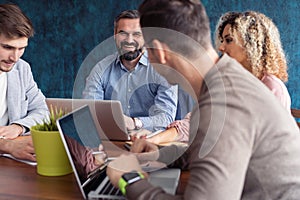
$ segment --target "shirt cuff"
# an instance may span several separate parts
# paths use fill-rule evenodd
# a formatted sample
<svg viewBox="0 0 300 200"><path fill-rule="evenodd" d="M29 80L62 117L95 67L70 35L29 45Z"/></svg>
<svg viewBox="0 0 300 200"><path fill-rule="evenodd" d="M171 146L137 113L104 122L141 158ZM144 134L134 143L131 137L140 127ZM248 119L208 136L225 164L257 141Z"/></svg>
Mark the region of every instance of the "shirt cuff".
<svg viewBox="0 0 300 200"><path fill-rule="evenodd" d="M26 135L26 133L30 130L28 128L20 124L15 124L21 126L23 130L22 129L22 133L18 136L22 136Z"/></svg>

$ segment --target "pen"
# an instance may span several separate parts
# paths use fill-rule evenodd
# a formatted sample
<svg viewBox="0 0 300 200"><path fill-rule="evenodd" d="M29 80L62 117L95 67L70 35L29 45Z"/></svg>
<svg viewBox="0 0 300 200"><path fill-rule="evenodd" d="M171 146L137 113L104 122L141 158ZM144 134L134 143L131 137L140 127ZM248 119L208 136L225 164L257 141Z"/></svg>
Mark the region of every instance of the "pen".
<svg viewBox="0 0 300 200"><path fill-rule="evenodd" d="M102 151L95 151L91 153L93 154L91 155L95 155L104 154L104 152Z"/></svg>

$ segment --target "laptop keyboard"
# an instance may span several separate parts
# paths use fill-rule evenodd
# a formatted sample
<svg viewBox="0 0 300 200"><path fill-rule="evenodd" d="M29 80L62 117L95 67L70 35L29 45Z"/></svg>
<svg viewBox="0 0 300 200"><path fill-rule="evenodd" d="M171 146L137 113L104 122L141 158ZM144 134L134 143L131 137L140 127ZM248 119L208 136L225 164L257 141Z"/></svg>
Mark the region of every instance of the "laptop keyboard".
<svg viewBox="0 0 300 200"><path fill-rule="evenodd" d="M88 195L89 199L105 200L108 199L126 199L122 194L120 190L112 185L107 176L105 178L99 186L95 191L91 191Z"/></svg>
<svg viewBox="0 0 300 200"><path fill-rule="evenodd" d="M115 195L122 196L122 194L120 190L119 189L114 187L109 180L107 176L104 181L105 182L106 182L104 186L100 192L100 194Z"/></svg>

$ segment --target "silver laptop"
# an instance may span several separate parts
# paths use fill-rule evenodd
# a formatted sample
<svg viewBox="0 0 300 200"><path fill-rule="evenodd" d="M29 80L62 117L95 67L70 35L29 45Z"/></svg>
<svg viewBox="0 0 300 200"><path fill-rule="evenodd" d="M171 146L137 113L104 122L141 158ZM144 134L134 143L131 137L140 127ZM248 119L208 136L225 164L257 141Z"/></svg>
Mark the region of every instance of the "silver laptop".
<svg viewBox="0 0 300 200"><path fill-rule="evenodd" d="M61 108L67 112L71 112L71 111L84 105L88 105L94 118L96 121L96 127L100 135L103 140L118 140L123 141L130 140L130 138L126 128L123 113L122 107L120 102L116 100L103 100L81 99L75 99L53 98L47 98L46 101L48 108L53 107Z"/></svg>
<svg viewBox="0 0 300 200"><path fill-rule="evenodd" d="M94 163L94 154L99 153L98 148L102 142L97 131L93 117L88 106L86 105L74 110L70 113L57 120L57 124L62 141L64 145L71 164L78 184L84 198L93 199L125 199L117 188L113 187L106 175L106 166L110 159L107 159L106 163L100 166ZM180 175L180 169L161 169L156 171L151 172L149 176L149 182L154 185L162 187L167 193L175 194Z"/></svg>

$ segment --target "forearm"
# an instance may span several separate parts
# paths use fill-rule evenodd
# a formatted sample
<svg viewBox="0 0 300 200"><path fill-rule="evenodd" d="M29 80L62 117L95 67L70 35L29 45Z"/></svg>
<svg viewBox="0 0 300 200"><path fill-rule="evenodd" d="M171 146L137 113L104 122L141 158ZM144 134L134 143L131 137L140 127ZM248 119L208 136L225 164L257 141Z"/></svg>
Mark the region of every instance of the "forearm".
<svg viewBox="0 0 300 200"><path fill-rule="evenodd" d="M157 160L157 161L162 162L169 166L170 167L177 167L185 170L186 169L188 168L188 157L187 150L188 148L184 146L171 145L169 146L161 147L159 150L159 156Z"/></svg>
<svg viewBox="0 0 300 200"><path fill-rule="evenodd" d="M143 129L144 128L150 131L155 131L163 129L167 129L166 128L170 123L174 121L175 113L173 116L172 112L164 111L156 112L156 113L160 113L158 114L153 115L150 113L151 114L147 117L137 117L142 121L143 125Z"/></svg>
<svg viewBox="0 0 300 200"><path fill-rule="evenodd" d="M177 135L176 141L183 142L188 142L189 138L190 123L190 119L191 113L189 113L181 120L177 120L171 123L168 127L169 128L176 128L178 134Z"/></svg>
<svg viewBox="0 0 300 200"><path fill-rule="evenodd" d="M177 109L177 102L178 98L177 93L177 86L171 86L164 80L163 80L157 92L157 94L154 101L154 105L149 110L149 117L139 117L145 125L144 129L145 128L151 131L156 131L162 129L166 129L167 126L175 120L176 113Z"/></svg>
<svg viewBox="0 0 300 200"><path fill-rule="evenodd" d="M164 131L163 131L157 135L154 136L146 140L150 142L151 142L155 144L159 144L171 142L177 141L176 140L178 136L178 133L176 128L174 127L172 128L170 128Z"/></svg>
<svg viewBox="0 0 300 200"><path fill-rule="evenodd" d="M18 124L28 129L30 129L30 127L35 125L36 123L40 123L45 119L47 118L49 112L47 108L40 108L42 109L37 109L29 113L28 114L27 116L21 119L15 120L10 123L13 124Z"/></svg>

